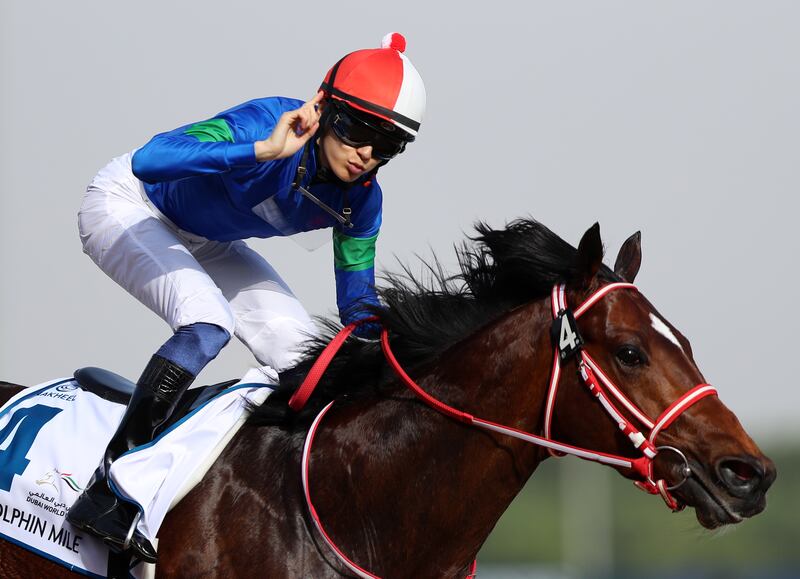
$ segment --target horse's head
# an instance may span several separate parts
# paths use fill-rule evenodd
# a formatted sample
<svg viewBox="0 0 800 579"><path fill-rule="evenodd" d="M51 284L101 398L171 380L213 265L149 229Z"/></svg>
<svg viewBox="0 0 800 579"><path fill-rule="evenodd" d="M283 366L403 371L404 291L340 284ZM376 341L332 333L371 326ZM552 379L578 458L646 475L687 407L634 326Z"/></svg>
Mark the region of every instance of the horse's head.
<svg viewBox="0 0 800 579"><path fill-rule="evenodd" d="M776 477L775 464L761 452L734 415L716 395L709 395L687 408L673 422L657 433L652 443L658 447L668 446L678 450L660 450L653 463L653 480L661 479L677 487L671 492L680 501L695 508L698 521L707 529L738 522L762 511L766 503L765 493ZM637 290L623 289L608 293L583 314L577 324L585 344L585 349L605 376L653 423L670 406L695 387L706 382L694 359L689 341ZM637 456L629 439L597 405L591 403L591 397L581 379L571 370L577 362L566 362L552 429L555 438L608 453ZM602 245L596 224L586 232L579 246L573 278L567 286L569 306L575 308L609 281L608 270L602 271ZM617 258L614 273L623 281L632 283L642 262L639 233L626 240ZM643 424L623 403L616 405L619 411L649 435L652 425ZM635 478L631 470L619 469L623 474Z"/></svg>

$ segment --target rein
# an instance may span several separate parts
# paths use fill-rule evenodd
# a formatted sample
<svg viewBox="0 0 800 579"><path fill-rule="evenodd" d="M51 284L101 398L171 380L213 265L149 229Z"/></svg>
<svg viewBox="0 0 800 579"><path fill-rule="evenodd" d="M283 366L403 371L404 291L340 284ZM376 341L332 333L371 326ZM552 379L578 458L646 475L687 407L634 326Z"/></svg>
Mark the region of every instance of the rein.
<svg viewBox="0 0 800 579"><path fill-rule="evenodd" d="M669 426L684 412L698 401L717 392L713 386L702 383L684 393L653 421L628 399L585 350L575 321L611 291L623 289L638 290L632 283L612 283L600 288L573 311L567 307L565 284L553 287L551 298L553 318L552 332L555 344L554 360L550 380L545 414L544 437L480 418L456 409L427 393L409 377L392 352L387 329L382 327L380 342L386 359L401 381L423 402L440 413L468 425L499 433L547 448L552 456L574 455L582 459L631 470L640 478L633 484L651 494L659 494L672 511L681 511L685 506L668 492L681 486L692 474L687 458L679 449L669 446L655 446L655 440L658 434ZM551 440L551 426L563 363L574 357L579 357L578 371L585 385L642 456L634 459L587 449ZM343 328L323 350L301 385L287 403L295 412L303 408L330 363L349 335L361 324L379 321L377 315L354 322ZM302 479L307 505L316 527L328 545L345 565L360 577L367 579L381 579L352 562L335 544L325 531L311 499L309 487L309 468L311 448L320 422L332 405L331 400L316 417L310 428L304 445L302 461ZM658 451L676 452L683 462L680 481L670 486L663 480L653 480L653 462ZM649 431L647 437L617 409L608 392ZM476 577L474 561L468 579Z"/></svg>

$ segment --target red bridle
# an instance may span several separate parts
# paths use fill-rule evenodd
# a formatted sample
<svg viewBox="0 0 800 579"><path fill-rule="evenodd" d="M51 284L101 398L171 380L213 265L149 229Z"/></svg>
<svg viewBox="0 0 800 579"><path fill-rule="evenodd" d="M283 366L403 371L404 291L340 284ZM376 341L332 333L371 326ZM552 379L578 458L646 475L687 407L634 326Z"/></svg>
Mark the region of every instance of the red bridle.
<svg viewBox="0 0 800 579"><path fill-rule="evenodd" d="M624 394L604 372L584 348L580 348L579 374L589 390L599 401L604 409L636 448L644 454L640 464L633 467L643 480L634 482L638 487L652 494L660 494L669 508L676 512L685 508L668 492L679 487L692 474L687 459L680 450L670 446L655 447L656 436L671 424L687 409L706 396L717 394L715 387L705 383L699 384L685 393L663 411L656 419L652 420L629 399ZM684 462L681 473L684 479L669 487L664 480L653 481L653 460L659 450L669 450L678 454ZM561 373L561 362L560 349L556 345L545 414L544 436L550 440L552 419ZM576 321L602 298L612 291L620 289L639 290L631 283L613 283L602 287L588 298L572 313ZM552 288L551 307L554 320L568 310L565 286L561 284ZM637 427L616 408L607 391L642 425L650 431L646 438ZM561 452L550 449L552 456L560 456ZM646 470L640 470L643 465Z"/></svg>
<svg viewBox="0 0 800 579"><path fill-rule="evenodd" d="M676 512L684 507L669 492L684 483L692 473L687 459L680 450L670 446L655 447L656 437L690 407L703 398L718 393L710 384L699 384L678 398L653 421L633 403L629 400L582 347L576 349L580 353L579 372L585 384L622 431L643 455L635 459L590 450L554 441L550 437L553 412L561 374L561 348L556 345L545 414L544 437L482 419L460 411L431 396L410 378L400 365L391 350L387 329L382 328L381 343L386 359L397 375L422 401L442 414L470 425L503 434L545 447L554 456L571 454L583 459L632 470L641 478L635 485L651 494L660 494L669 508ZM349 335L362 323L379 321L373 317L349 325L342 329L326 347L315 362L304 381L289 401L289 406L297 412L304 406L333 358ZM339 549L325 531L310 497L308 474L311 450L317 429L322 419L333 404L331 401L317 416L310 428L305 442L302 461L302 477L306 501L314 523L328 545L348 568L360 577L367 579L380 579L357 565ZM653 481L653 461L659 450L670 450L678 454L684 462L681 473L684 479L669 487L664 480ZM618 289L637 289L632 283L612 283L597 290L572 314L576 320L608 293ZM554 320L568 310L564 284L553 288L551 300ZM607 391L643 425L650 431L646 438L639 429L616 408ZM467 579L475 574L475 564Z"/></svg>

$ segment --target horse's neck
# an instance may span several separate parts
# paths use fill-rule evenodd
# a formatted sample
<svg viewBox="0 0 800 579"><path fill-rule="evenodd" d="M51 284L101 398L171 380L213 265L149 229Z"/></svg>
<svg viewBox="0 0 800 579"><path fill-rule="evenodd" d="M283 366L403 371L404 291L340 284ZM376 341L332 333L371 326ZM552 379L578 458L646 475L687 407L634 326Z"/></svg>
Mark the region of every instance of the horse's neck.
<svg viewBox="0 0 800 579"><path fill-rule="evenodd" d="M527 430L539 430L544 405L552 355L549 339L550 313L546 304L538 302L518 308L451 349L443 356L436 370L424 378L432 393L442 395L449 404L455 402L461 405L460 409L482 418Z"/></svg>
<svg viewBox="0 0 800 579"><path fill-rule="evenodd" d="M345 407L331 417L329 426L337 424L320 437L315 461L326 461L317 472L326 478L317 508L323 518L348 504L348 517L330 515L331 535L341 537L342 547L367 564L392 573L424 575L432 569L442 570L440 577L453 575L474 556L500 517L545 455L539 449L504 436L470 428L412 402L405 395ZM424 388L439 399L481 418L535 432L539 432L551 357L548 334L549 311L540 303L516 310L445 352L436 367L415 377Z"/></svg>

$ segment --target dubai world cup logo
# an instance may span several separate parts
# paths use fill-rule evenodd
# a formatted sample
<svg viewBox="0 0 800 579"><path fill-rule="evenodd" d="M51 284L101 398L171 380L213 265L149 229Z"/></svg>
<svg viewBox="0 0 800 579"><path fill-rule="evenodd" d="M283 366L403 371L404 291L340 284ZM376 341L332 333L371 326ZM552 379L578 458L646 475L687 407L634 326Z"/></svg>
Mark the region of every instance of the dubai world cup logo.
<svg viewBox="0 0 800 579"><path fill-rule="evenodd" d="M59 490L58 486L55 484L57 480L61 480L72 490L77 493L81 493L83 489L74 479L71 473L62 472L57 469L52 469L35 481L39 486L52 486L54 489Z"/></svg>

